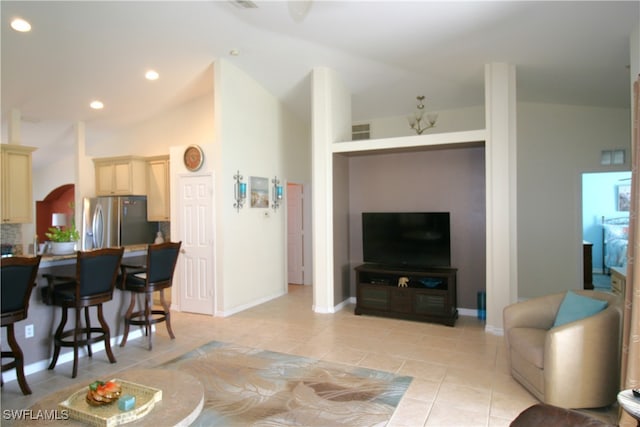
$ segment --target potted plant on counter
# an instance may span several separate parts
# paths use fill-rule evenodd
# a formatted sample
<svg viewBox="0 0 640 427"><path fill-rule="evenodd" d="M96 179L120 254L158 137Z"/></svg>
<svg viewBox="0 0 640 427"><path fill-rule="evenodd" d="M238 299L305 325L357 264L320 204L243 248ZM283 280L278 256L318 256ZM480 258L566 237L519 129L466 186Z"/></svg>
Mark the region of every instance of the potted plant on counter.
<svg viewBox="0 0 640 427"><path fill-rule="evenodd" d="M74 221L72 221L72 227L50 227L48 232L44 234L51 242L51 251L53 255L62 255L74 253L76 243L79 239L80 235L78 231L76 230Z"/></svg>

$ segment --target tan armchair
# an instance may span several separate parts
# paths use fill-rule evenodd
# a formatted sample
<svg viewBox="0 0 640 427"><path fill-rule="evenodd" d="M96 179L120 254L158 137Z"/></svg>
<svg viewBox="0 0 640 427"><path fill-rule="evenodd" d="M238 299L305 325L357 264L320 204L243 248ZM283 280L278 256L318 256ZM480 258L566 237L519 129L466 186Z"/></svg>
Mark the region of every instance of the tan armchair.
<svg viewBox="0 0 640 427"><path fill-rule="evenodd" d="M512 376L540 401L552 405L568 408L593 408L606 406L615 402L619 387L620 332L622 312L620 298L614 294L592 291L573 291L581 295L608 301L607 308L592 316L552 328L559 307L565 297L565 292L537 298L507 306L503 312L506 349Z"/></svg>

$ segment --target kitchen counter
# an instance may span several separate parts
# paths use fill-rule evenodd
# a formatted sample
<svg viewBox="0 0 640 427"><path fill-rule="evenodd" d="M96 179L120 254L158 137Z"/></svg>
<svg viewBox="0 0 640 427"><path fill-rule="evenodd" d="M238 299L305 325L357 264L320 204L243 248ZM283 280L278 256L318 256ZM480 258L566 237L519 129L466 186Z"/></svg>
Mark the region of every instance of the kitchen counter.
<svg viewBox="0 0 640 427"><path fill-rule="evenodd" d="M50 360L53 344L53 335L61 315L61 310L57 307L46 305L42 299L41 289L49 285L43 274L51 274L61 276L76 276L76 253L67 255L55 255L47 254L42 256L37 277L37 287L33 290L30 300L27 319L21 322L16 328L16 335L25 356L25 371L28 375L41 369L46 369ZM103 305L104 316L111 330L111 336L119 342L119 336L123 333L124 325L124 316L130 301L130 294L115 288L112 300ZM145 264L148 244L126 246L123 257L129 264ZM73 349L62 349L59 364L72 360ZM33 326L34 336L29 338L25 338L25 328L28 324ZM105 361L104 353L93 354L95 360ZM0 333L0 340L6 341L6 331L4 327ZM4 381L11 380L16 377L11 377L12 371L7 371ZM96 344L94 351L99 353L99 348ZM85 368L87 362L80 362ZM73 315L69 320L73 323ZM84 357L87 353L81 353Z"/></svg>
<svg viewBox="0 0 640 427"><path fill-rule="evenodd" d="M40 267L59 266L69 264L75 264L76 258L76 252L69 254L65 255L61 255L43 254L41 260ZM147 244L141 244L135 245L125 246L125 249L123 257L124 258L141 255L146 255Z"/></svg>

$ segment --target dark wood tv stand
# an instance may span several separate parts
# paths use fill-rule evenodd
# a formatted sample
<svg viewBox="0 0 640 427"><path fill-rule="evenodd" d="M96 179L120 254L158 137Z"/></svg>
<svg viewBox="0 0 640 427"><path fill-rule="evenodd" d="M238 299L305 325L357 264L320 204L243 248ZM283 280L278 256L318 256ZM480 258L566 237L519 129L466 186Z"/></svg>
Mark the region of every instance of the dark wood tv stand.
<svg viewBox="0 0 640 427"><path fill-rule="evenodd" d="M453 327L458 316L456 290L456 278L457 268L427 268L423 269L397 268L373 264L364 264L355 268L356 274L356 300L355 315L367 314L440 323ZM407 287L399 287L399 278L408 278Z"/></svg>

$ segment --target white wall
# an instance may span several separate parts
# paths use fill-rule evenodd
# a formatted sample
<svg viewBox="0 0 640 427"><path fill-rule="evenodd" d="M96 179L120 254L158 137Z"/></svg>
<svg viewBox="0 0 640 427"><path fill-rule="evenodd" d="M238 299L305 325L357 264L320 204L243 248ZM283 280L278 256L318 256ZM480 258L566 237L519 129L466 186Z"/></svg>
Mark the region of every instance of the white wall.
<svg viewBox="0 0 640 427"><path fill-rule="evenodd" d="M311 181L310 128L283 108L282 104L251 78L228 62L216 63L211 76L212 92L101 140L86 138L86 158L79 160L92 171L81 179L93 181L93 158L126 155L148 156L173 153L171 171L172 183L178 173L184 172L180 159L181 149L190 144L199 144L205 152L205 163L202 170L214 173L216 185L215 207L219 209L216 238L217 265L218 305L215 310L222 315L243 309L286 292L285 209L251 209L248 204L239 214L233 207L233 174L239 169L247 182L250 175L271 178L277 175L283 183L294 181L309 185ZM75 181L74 168L74 156L70 155L60 162L34 172L34 196L42 198L57 186Z"/></svg>
<svg viewBox="0 0 640 427"><path fill-rule="evenodd" d="M518 294L520 298L528 298L565 290L582 287L581 173L586 172L629 169L629 163L618 168L604 167L599 164L601 149L625 148L630 154L630 137L629 110L559 105L520 103L518 109L518 278L519 285Z"/></svg>
<svg viewBox="0 0 640 427"><path fill-rule="evenodd" d="M285 109L282 103L249 76L230 62L222 60L214 64L214 105L216 128L215 145L222 161L218 163L216 184L217 234L216 251L217 291L223 298L218 300L217 310L229 314L255 304L284 294L287 290L285 230L285 209L251 208L249 194L245 207L238 212L233 206L234 174L239 170L248 184L251 176L268 178L271 192L271 180L276 176L282 180L289 180L287 173L292 162L308 163L308 150L299 146L308 143L308 129L298 121L295 116ZM308 180L309 176L293 169L294 179Z"/></svg>
<svg viewBox="0 0 640 427"><path fill-rule="evenodd" d="M178 145L201 144L211 143L213 136L213 97L212 92L192 100L176 108L131 127L127 128L107 139L99 141L87 141L87 156L92 157L102 157L132 155L144 156L165 155L169 153L169 147Z"/></svg>
<svg viewBox="0 0 640 427"><path fill-rule="evenodd" d="M120 132L105 139L97 140L86 137L84 153L87 157L78 160L86 170L79 179L90 182L90 186L84 181L82 186L91 189L81 196L93 196L95 187L92 158L128 155L150 156L169 153L169 146L176 145L201 144L211 142L213 133L212 106L213 96L209 94L132 127L124 129ZM54 189L64 184L75 183L75 153L74 144L81 135L76 132L69 134L69 140L63 143L69 146L69 155L56 162L35 170L33 175L34 185L34 199L41 200ZM90 135L90 125L82 125L88 129L86 133Z"/></svg>
<svg viewBox="0 0 640 427"><path fill-rule="evenodd" d="M635 82L640 74L640 23L634 29L630 37L630 75L631 93L633 93L633 82ZM631 102L633 105L633 95L631 98Z"/></svg>
<svg viewBox="0 0 640 427"><path fill-rule="evenodd" d="M335 241L334 216L339 217L347 213L334 211L333 178L333 161L332 146L336 141L349 141L351 130L351 95L344 83L335 71L324 67L314 68L312 75L312 142L313 220L314 311L326 313L334 312L336 303L336 297L340 298L341 291L336 296L336 289L342 289L342 283L335 283L336 273L340 277L344 267L349 265L349 259L334 259L334 249ZM339 236L344 245L348 245L348 234ZM346 191L347 186L343 185L341 190ZM345 200L340 195L336 195L341 200Z"/></svg>
<svg viewBox="0 0 640 427"><path fill-rule="evenodd" d="M517 103L518 145L517 179L518 183L518 298L527 298L582 286L581 176L583 172L626 170L631 166L627 163L618 167L603 166L599 164L601 150L623 148L630 154L630 122L628 109L618 109L545 104ZM372 130L387 135L395 130L405 132L406 119L399 117L386 120L374 119L365 121L372 124ZM458 118L456 123L465 128L473 125L480 115L482 108L441 113L441 117L451 116Z"/></svg>
<svg viewBox="0 0 640 427"><path fill-rule="evenodd" d="M438 119L435 127L427 131L423 134L430 134L481 129L485 128L484 106L478 106L451 110L438 111ZM358 124L366 123L370 124L370 138L374 139L407 136L415 135L415 131L411 129L405 116L396 116L384 118L374 118L367 120L353 123ZM411 114L415 110L408 110L407 115Z"/></svg>

